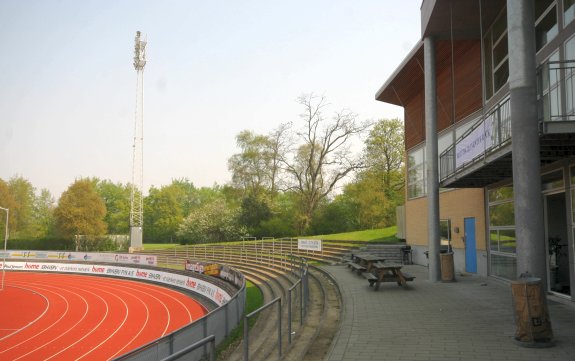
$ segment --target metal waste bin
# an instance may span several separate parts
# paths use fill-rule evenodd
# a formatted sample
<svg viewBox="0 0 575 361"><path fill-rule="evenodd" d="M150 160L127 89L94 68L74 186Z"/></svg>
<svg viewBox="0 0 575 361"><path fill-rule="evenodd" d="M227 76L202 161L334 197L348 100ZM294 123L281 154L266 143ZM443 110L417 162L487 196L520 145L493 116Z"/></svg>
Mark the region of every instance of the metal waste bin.
<svg viewBox="0 0 575 361"><path fill-rule="evenodd" d="M442 282L452 282L455 280L454 271L454 261L452 251L447 253L441 253L440 256L441 274L441 278Z"/></svg>
<svg viewBox="0 0 575 361"><path fill-rule="evenodd" d="M542 289L542 283L540 278L532 277L528 276L522 276L517 280L511 283L516 330L514 339L519 345L527 347L549 347L553 345L553 335L545 295Z"/></svg>

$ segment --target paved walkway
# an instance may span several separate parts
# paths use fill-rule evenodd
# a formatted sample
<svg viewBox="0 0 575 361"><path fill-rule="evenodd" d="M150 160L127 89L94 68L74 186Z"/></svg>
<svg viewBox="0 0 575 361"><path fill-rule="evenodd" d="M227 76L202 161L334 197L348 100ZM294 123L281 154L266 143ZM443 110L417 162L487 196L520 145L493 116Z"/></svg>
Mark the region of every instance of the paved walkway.
<svg viewBox="0 0 575 361"><path fill-rule="evenodd" d="M548 303L554 336L555 346L548 348L527 348L519 346L513 341L515 326L510 285L494 280L471 276L458 275L454 283L429 282L427 267L415 265L404 266L404 271L417 277L406 290L393 283L383 283L376 293L364 278L343 265L322 267L336 278L341 290L344 304L341 328L325 361L421 360L515 360L519 361L540 360L575 360L575 304L554 298L550 299Z"/></svg>

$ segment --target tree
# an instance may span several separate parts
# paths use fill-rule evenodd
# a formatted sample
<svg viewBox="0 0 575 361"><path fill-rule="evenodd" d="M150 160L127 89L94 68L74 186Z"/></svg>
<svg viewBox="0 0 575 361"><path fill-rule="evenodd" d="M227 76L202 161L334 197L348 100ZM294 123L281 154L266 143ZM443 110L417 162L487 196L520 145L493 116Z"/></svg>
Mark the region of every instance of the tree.
<svg viewBox="0 0 575 361"><path fill-rule="evenodd" d="M404 147L404 134L402 121L395 119L381 119L376 122L365 142L364 155L366 166L356 177L355 181L345 187L345 193L359 205L358 213L360 229L377 228L385 227L395 224L395 208L404 202L404 158L405 154Z"/></svg>
<svg viewBox="0 0 575 361"><path fill-rule="evenodd" d="M35 197L34 204L34 224L32 230L32 237L37 238L42 238L50 236L54 234L55 221L54 217L55 201L48 189L42 189L39 196Z"/></svg>
<svg viewBox="0 0 575 361"><path fill-rule="evenodd" d="M97 192L93 182L89 179L79 179L74 182L66 191L62 193L54 213L57 232L61 237L71 238L77 235L96 236L105 235L107 228L104 219L106 215L105 203Z"/></svg>
<svg viewBox="0 0 575 361"><path fill-rule="evenodd" d="M104 220L107 225L108 232L115 235L122 234L129 234L129 229L131 186L128 184L124 185L120 183L113 183L108 180L96 180L95 185L96 190L104 202L106 209L106 215Z"/></svg>
<svg viewBox="0 0 575 361"><path fill-rule="evenodd" d="M335 186L352 172L363 167L361 159L354 156L351 150L351 144L354 138L364 132L369 127L367 123L358 123L356 114L344 109L335 113L330 123L324 117L323 112L327 105L325 98L311 94L299 96L298 102L303 106L305 111L301 116L304 122L303 129L296 134L303 143L293 151L291 159L284 159L283 163L286 171L291 177L291 188L299 194L300 200L300 217L298 233L302 234L306 232L310 224L314 212L320 201L327 197L333 191Z"/></svg>
<svg viewBox="0 0 575 361"><path fill-rule="evenodd" d="M232 173L232 183L237 187L243 190L246 195L257 195L270 187L270 179L269 174L271 157L269 151L270 138L262 135L257 135L250 131L245 130L236 135L236 144L241 150L241 152L232 156L228 161L228 168Z"/></svg>
<svg viewBox="0 0 575 361"><path fill-rule="evenodd" d="M228 168L232 173L232 184L244 191L244 196L248 196L259 195L263 193L268 193L275 194L278 187L278 180L280 176L280 164L281 160L285 155L287 142L286 133L289 128L287 124L282 124L274 131L268 135L259 135L247 130L240 132L236 137L236 142L241 151L228 159Z"/></svg>
<svg viewBox="0 0 575 361"><path fill-rule="evenodd" d="M178 198L179 194L176 187L166 186L159 189L152 187L149 192L149 194L144 200L144 241L149 242L157 242L164 243L173 241L176 237L176 232L183 219L183 212L182 207Z"/></svg>
<svg viewBox="0 0 575 361"><path fill-rule="evenodd" d="M340 233L358 230L359 228L356 215L357 213L357 204L343 194L335 197L335 199L329 202L322 202L315 213L310 227L313 234L325 234Z"/></svg>
<svg viewBox="0 0 575 361"><path fill-rule="evenodd" d="M209 242L223 242L227 241L238 240L247 235L247 229L239 224L238 220L239 214L239 210L235 208L229 207L223 199L218 199L212 202L207 203L198 208L193 210L180 226L177 234L180 239L196 243Z"/></svg>
<svg viewBox="0 0 575 361"><path fill-rule="evenodd" d="M0 179L0 207L9 209L10 217L9 215L8 228L11 230L15 228L16 224L16 218L11 216L13 210L17 208L17 203L10 191L8 184L4 180ZM0 212L0 229L5 229L6 216L5 212Z"/></svg>
<svg viewBox="0 0 575 361"><path fill-rule="evenodd" d="M402 122L398 119L379 119L370 132L368 139L366 140L365 155L368 167L372 168L381 174L383 182L382 184L384 191L388 197L393 197L397 191L403 189L404 185L404 178L403 173L405 155L404 140L404 127Z"/></svg>
<svg viewBox="0 0 575 361"><path fill-rule="evenodd" d="M239 221L242 225L246 226L251 236L259 237L266 236L266 234L262 233L260 229L260 224L265 221L269 220L272 216L271 210L265 199L256 197L255 194L244 198L241 205L241 210L239 216Z"/></svg>
<svg viewBox="0 0 575 361"><path fill-rule="evenodd" d="M32 234L34 210L35 190L31 183L27 180L19 176L15 176L10 179L8 183L9 191L16 202L15 207L10 210L10 217L13 217L15 221L15 226L11 228L12 238L30 238Z"/></svg>

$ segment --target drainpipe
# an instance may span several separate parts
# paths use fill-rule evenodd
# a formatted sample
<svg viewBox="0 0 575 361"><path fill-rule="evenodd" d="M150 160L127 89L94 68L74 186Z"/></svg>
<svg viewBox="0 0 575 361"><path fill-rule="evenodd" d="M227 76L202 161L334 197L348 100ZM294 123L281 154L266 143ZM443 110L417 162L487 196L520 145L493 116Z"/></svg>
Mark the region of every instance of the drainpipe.
<svg viewBox="0 0 575 361"><path fill-rule="evenodd" d="M428 235L429 257L429 277L430 281L435 282L440 281L441 276L440 267L439 201L438 161L437 112L436 74L435 57L435 43L433 38L428 36L424 40L424 65L425 115L426 145L426 168L427 190L428 212Z"/></svg>
<svg viewBox="0 0 575 361"><path fill-rule="evenodd" d="M542 280L543 290L547 290L546 284L547 278L544 232L543 202L541 190L540 159L540 144L537 114L535 29L533 0L507 0L510 103L511 107L513 182L514 192L517 265L517 276L527 273Z"/></svg>

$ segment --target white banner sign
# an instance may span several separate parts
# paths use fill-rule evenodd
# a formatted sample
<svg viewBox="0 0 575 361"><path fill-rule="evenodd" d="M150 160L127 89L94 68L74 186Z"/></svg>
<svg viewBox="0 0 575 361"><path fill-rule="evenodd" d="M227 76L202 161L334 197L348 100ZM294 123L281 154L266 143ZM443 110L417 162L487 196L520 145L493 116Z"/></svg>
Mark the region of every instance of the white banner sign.
<svg viewBox="0 0 575 361"><path fill-rule="evenodd" d="M298 239L298 249L301 250L322 251L322 242L321 240L311 239Z"/></svg>
<svg viewBox="0 0 575 361"><path fill-rule="evenodd" d="M157 256L151 255L146 255L122 253L105 253L83 252L29 251L17 250L9 250L11 251L0 252L0 257L12 259L30 259L53 260L78 261L115 263L134 264L139 264L153 266L157 266Z"/></svg>
<svg viewBox="0 0 575 361"><path fill-rule="evenodd" d="M491 148L493 145L492 135L493 129L493 116L488 116L482 123L463 139L456 144L456 153L455 166L457 168L471 161L476 157L482 154L487 149Z"/></svg>
<svg viewBox="0 0 575 361"><path fill-rule="evenodd" d="M226 291L215 285L203 280L187 275L176 274L168 272L146 269L142 269L127 267L104 265L81 263L76 264L72 263L47 263L26 261L28 262L6 262L6 270L50 272L78 273L102 276L112 276L149 281L182 288L198 293L210 299L220 306L228 302L231 297ZM4 264L0 262L0 271Z"/></svg>

